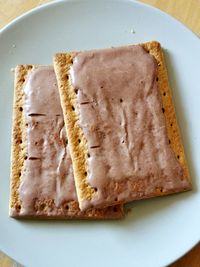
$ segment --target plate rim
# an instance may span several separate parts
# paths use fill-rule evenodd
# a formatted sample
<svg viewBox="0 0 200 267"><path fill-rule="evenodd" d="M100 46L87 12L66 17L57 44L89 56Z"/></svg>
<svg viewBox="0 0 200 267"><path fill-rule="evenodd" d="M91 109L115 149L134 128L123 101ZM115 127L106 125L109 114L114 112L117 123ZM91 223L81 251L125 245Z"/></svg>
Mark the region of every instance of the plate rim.
<svg viewBox="0 0 200 267"><path fill-rule="evenodd" d="M50 2L45 3L35 7L25 12L13 19L8 23L0 29L0 36L15 24L24 19L28 16L41 11L44 9L48 8L49 6L58 5L62 3L85 2L91 2L91 0L50 0ZM190 28L181 21L175 17L156 7L146 3L142 2L139 0L94 0L92 1L101 2L122 2L127 3L140 5L153 10L156 12L160 13L164 16L175 21L177 23L185 30L193 34L193 38L194 37L198 40L200 40L200 36L199 36Z"/></svg>

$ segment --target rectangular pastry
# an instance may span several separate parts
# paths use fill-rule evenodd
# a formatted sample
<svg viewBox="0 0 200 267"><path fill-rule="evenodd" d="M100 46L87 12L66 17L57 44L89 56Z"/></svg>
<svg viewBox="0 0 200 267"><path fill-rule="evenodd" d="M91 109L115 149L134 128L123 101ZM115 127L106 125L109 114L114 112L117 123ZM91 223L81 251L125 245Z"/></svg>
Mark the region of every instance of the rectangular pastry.
<svg viewBox="0 0 200 267"><path fill-rule="evenodd" d="M80 211L77 199L76 191L74 183L73 170L65 132L63 115L60 102L55 73L52 66L18 65L15 70L15 90L13 116L12 151L11 173L10 212L10 217L21 218L53 218L57 219L61 218L74 219L114 219L123 217L123 208L121 204L103 209L96 209L92 208L85 211Z"/></svg>
<svg viewBox="0 0 200 267"><path fill-rule="evenodd" d="M54 56L54 66L58 83L66 128L69 141L73 164L76 188L81 210L85 210L91 207L104 207L118 203L164 195L184 191L191 190L191 180L188 169L174 110L162 49L158 42L149 42L144 44L84 52L59 53Z"/></svg>

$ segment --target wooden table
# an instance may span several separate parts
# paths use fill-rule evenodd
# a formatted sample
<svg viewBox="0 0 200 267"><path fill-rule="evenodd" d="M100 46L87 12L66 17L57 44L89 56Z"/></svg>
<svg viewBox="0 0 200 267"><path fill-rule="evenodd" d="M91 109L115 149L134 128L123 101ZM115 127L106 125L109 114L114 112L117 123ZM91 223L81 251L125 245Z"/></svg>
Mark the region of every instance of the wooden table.
<svg viewBox="0 0 200 267"><path fill-rule="evenodd" d="M155 6L170 14L180 20L184 23L194 32L200 37L200 0L142 0L142 2ZM25 12L35 7L44 3L48 2L48 0L0 0L0 28L7 24L13 19ZM200 267L200 244L199 244L183 257L171 265L169 267ZM7 256L0 251L0 267L9 267L14 266L13 261ZM17 266L22 266L20 265L14 265Z"/></svg>

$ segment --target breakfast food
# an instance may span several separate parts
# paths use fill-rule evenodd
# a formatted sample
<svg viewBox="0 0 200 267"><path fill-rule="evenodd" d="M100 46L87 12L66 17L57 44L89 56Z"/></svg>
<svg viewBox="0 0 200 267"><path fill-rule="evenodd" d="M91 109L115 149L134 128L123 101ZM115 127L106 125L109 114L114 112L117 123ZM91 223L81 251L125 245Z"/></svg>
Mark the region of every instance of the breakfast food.
<svg viewBox="0 0 200 267"><path fill-rule="evenodd" d="M80 209L85 210L92 207L104 207L120 203L190 190L191 182L186 160L173 105L162 49L158 42L149 42L144 44L100 50L81 52L59 53L54 56L54 66L56 74L67 133L70 145L70 152L72 157L75 181Z"/></svg>
<svg viewBox="0 0 200 267"><path fill-rule="evenodd" d="M64 125L64 123L55 74L52 66L18 65L15 70L15 90L13 116L12 151L10 194L10 216L17 218L45 218L90 219L115 219L123 217L123 205L117 205L103 209L96 209L92 208L82 212L79 208L74 181L73 172Z"/></svg>

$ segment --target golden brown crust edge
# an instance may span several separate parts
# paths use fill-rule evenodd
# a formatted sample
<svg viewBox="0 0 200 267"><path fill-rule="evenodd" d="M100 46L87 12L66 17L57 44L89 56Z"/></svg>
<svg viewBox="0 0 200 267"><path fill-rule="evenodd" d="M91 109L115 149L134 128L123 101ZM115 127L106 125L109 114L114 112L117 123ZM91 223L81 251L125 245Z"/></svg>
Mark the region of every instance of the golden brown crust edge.
<svg viewBox="0 0 200 267"><path fill-rule="evenodd" d="M23 97L24 97L22 88L25 81L25 78L32 67L31 65L18 65L15 69L14 88L13 111L13 124L12 129L11 152L11 162L10 185L10 206L9 213L11 217L14 210L18 211L21 207L21 203L19 199L18 190L20 183L20 177L22 173L25 159L26 155L26 149L23 140L25 138L23 130L24 128L24 124L23 101Z"/></svg>
<svg viewBox="0 0 200 267"><path fill-rule="evenodd" d="M76 94L74 89L70 83L69 74L70 66L72 65L75 54L73 53L63 53L61 54L56 54L54 57L54 67L57 78L58 86L60 94L61 101L61 105L63 110L66 129L67 135L70 142L70 152L72 157L74 173L76 175L75 182L80 208L82 208L81 203L86 199L91 200L95 193L95 190L88 185L86 181L88 168L87 167L87 156L88 152L87 149L87 142L85 138L82 130L78 124L78 116L75 111L76 107Z"/></svg>
<svg viewBox="0 0 200 267"><path fill-rule="evenodd" d="M26 159L27 155L26 148L26 129L24 113L23 109L24 97L23 89L26 79L28 75L31 70L38 67L38 65L18 65L15 69L14 93L13 108L13 125L12 130L11 153L11 163L10 186L10 192L9 215L14 218L26 218L49 219L118 219L124 217L123 206L121 205L117 205L112 207L108 207L104 209L97 209L91 208L84 212L80 211L79 207L78 202L74 201L70 201L61 205L58 209L55 205L54 201L51 199L37 199L35 202L35 206L36 212L29 214L21 214L20 212L22 205L20 200L18 191L20 184L20 178L24 170L24 163Z"/></svg>
<svg viewBox="0 0 200 267"><path fill-rule="evenodd" d="M94 189L88 185L86 180L88 171L87 162L87 156L88 152L87 147L87 142L81 129L78 124L78 116L75 111L76 109L76 93L73 87L71 86L69 76L69 70L75 56L75 53L59 53L54 56L54 66L57 78L61 99L61 103L63 110L67 134L71 144L70 148L73 162L74 171L76 178L75 180L80 207L82 208L81 203L88 200L91 200L96 193ZM150 197L164 195L181 191L191 190L191 182L183 147L178 126L176 120L175 110L173 105L171 93L168 80L167 71L165 65L163 53L160 44L155 41L142 44L143 48L153 55L158 64L158 82L159 88L162 98L162 100L166 122L168 135L171 144L170 144L180 163L183 168L185 178L188 179L188 186L183 188L171 191L163 192L162 189L156 188L156 191L152 194L145 197Z"/></svg>
<svg viewBox="0 0 200 267"><path fill-rule="evenodd" d="M145 50L147 50L150 54L154 56L158 64L158 84L162 100L164 116L165 116L167 131L170 145L183 169L185 178L188 178L190 185L188 185L188 191L192 187L191 183L191 179L188 168L181 137L179 128L177 122L175 110L172 99L171 89L170 86L164 56L160 43L156 41L142 44Z"/></svg>

